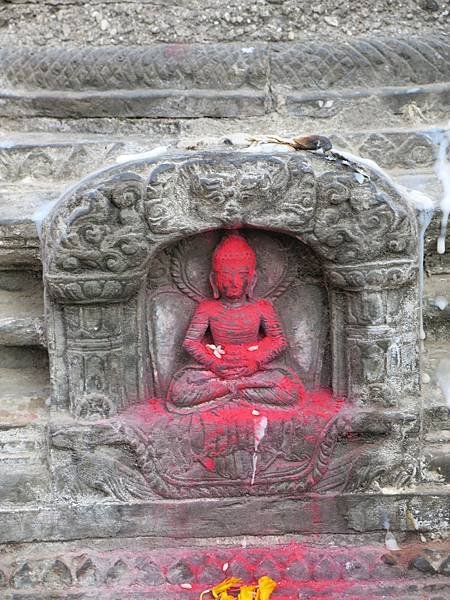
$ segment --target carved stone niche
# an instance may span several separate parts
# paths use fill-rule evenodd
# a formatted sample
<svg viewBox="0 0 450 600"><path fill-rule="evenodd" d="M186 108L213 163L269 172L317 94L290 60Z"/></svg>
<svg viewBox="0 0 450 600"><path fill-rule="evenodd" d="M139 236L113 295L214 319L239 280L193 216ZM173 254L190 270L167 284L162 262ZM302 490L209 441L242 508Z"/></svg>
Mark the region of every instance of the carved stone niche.
<svg viewBox="0 0 450 600"><path fill-rule="evenodd" d="M142 161L114 167L86 179L62 197L44 225L44 271L53 409L52 439L55 485L66 494L91 494L127 500L157 497L208 497L315 492L360 489L381 473L404 478L404 432L397 439L391 417L419 392L417 309L417 234L414 214L387 181L350 163L310 153L257 154L216 152L168 155L155 162ZM272 302L287 339L286 360L308 391L296 408L245 404L175 410L167 400L171 380L189 360L181 344L198 303L212 295L209 278L213 250L228 230L239 230L256 253L258 279L254 295ZM262 417L266 418L260 443L254 442ZM360 431L372 433L370 445ZM391 449L386 459L387 440Z"/></svg>

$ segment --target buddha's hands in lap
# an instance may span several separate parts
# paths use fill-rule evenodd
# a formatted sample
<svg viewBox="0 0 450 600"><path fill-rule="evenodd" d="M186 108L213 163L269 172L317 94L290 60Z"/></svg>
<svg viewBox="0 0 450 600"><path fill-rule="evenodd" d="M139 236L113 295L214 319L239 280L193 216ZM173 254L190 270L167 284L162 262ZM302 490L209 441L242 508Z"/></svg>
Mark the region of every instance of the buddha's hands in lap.
<svg viewBox="0 0 450 600"><path fill-rule="evenodd" d="M212 371L222 379L230 380L239 379L243 377L248 377L253 375L259 371L259 367L255 361L246 361L243 365L241 360L239 365L237 364L223 359L217 361L212 367Z"/></svg>

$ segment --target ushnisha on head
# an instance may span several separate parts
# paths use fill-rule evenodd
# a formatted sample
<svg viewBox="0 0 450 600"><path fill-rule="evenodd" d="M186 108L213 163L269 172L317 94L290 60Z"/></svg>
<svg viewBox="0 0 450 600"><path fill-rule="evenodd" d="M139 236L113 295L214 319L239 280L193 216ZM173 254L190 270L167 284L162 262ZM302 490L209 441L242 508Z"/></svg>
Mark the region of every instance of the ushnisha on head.
<svg viewBox="0 0 450 600"><path fill-rule="evenodd" d="M256 255L254 251L243 237L237 233L230 233L223 238L214 251L212 259L212 271L210 277L210 281L215 299L222 297L232 301L252 297L257 278L256 271Z"/></svg>

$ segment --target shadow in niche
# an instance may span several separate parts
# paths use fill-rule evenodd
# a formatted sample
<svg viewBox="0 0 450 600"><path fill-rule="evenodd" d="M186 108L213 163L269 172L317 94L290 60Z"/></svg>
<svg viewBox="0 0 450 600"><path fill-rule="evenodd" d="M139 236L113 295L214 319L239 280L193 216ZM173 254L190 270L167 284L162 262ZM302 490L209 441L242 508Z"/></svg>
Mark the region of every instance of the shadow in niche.
<svg viewBox="0 0 450 600"><path fill-rule="evenodd" d="M319 261L308 247L286 235L247 229L243 234L256 255L257 280L251 305L270 308L277 325L281 324L287 344L281 354L252 377L266 380L273 373L292 373L292 378L283 378L289 382L301 380L298 394L290 403L258 401L258 394L232 393L218 400L177 407L168 398L174 376L187 368L193 359L182 347L193 317L198 322L198 306L214 306L222 302L212 300L210 277L213 252L225 233L216 231L186 239L158 254L150 268L147 292L148 337L154 391L148 404L122 413L122 419L138 420L146 448L146 464L151 466L151 479L157 492L167 497L223 496L305 492L313 489L326 472L336 441L347 430L347 420L341 418L343 403L328 391L330 380L329 323L327 294ZM207 386L215 374L198 364L195 373L205 373L203 386ZM251 315L242 319L242 330L235 335L244 335ZM203 347L210 341L209 329L202 341ZM263 318L264 327L270 327Z"/></svg>

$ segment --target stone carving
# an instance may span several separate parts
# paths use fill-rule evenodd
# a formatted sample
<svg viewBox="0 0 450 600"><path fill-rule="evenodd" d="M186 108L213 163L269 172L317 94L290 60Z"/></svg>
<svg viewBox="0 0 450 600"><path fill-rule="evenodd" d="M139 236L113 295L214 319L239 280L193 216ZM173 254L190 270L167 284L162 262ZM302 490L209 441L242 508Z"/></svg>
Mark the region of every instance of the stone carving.
<svg viewBox="0 0 450 600"><path fill-rule="evenodd" d="M126 270L140 268L147 258L147 246L145 238L145 227L139 212L139 204L142 200L142 181L140 177L131 173L123 173L99 188L85 193L77 207L67 217L66 226L57 240L55 249L58 254L57 268L68 273L78 273L84 270L90 270L111 273L122 273Z"/></svg>
<svg viewBox="0 0 450 600"><path fill-rule="evenodd" d="M165 600L180 595L180 583L189 583L202 589L223 578L222 566L225 560L229 565L229 575L251 581L266 573L278 579L283 594L294 597L300 586L308 594L313 594L318 582L329 585L330 581L349 594L392 595L393 588L400 597L423 598L439 587L440 597L448 585L448 572L450 560L448 546L441 542L438 548L420 546L422 565L418 562L412 565L423 572L425 558L429 567L422 577L411 575L411 562L400 560L396 563L381 544L350 547L331 545L325 549L322 542L293 541L288 545L253 545L246 548L209 545L202 548L142 548L128 540L121 539L119 548L98 540L79 545L76 550L70 542L60 544L56 558L45 548L26 545L15 552L4 556L0 580L6 594L44 595L51 588L53 595L76 595L82 598L96 593L105 596L120 593L125 596L131 588L141 595L151 594ZM403 554L417 558L418 548L412 544L403 548ZM416 592L411 590L411 578ZM33 550L33 558L26 555ZM429 579L433 573L436 579Z"/></svg>
<svg viewBox="0 0 450 600"><path fill-rule="evenodd" d="M340 44L336 43L311 42L300 44L277 44L273 47L271 66L275 84L299 90L318 89L367 87L371 88L385 85L425 84L447 80L450 73L450 55L448 39L430 36L425 38L391 39L386 38L350 40ZM311 57L314 57L314 67L312 68Z"/></svg>
<svg viewBox="0 0 450 600"><path fill-rule="evenodd" d="M230 234L224 238L214 252L210 280L215 299L203 300L198 306L188 328L183 346L194 362L175 374L168 393L168 403L177 408L191 408L198 405L216 403L236 403L240 399L255 403L284 406L293 404L302 399L303 386L294 374L284 367L276 365L276 359L286 350L287 342L273 306L269 301L252 298L257 279L255 252L239 234Z"/></svg>
<svg viewBox="0 0 450 600"><path fill-rule="evenodd" d="M427 36L422 38L362 39L339 43L306 41L302 43L260 44L166 44L138 47L56 48L17 48L0 50L0 59L3 66L0 83L5 92L2 114L15 116L84 117L126 116L131 117L236 117L259 116L274 111L327 119L360 103L369 104L386 113L395 112L414 98L423 108L444 120L445 86L449 76L449 45L447 36ZM410 87L430 85L416 94Z"/></svg>
<svg viewBox="0 0 450 600"><path fill-rule="evenodd" d="M394 288L414 283L417 276L418 269L416 264L410 261L390 261L383 264L371 263L346 267L332 267L327 273L330 283L337 287L349 289L369 289Z"/></svg>
<svg viewBox="0 0 450 600"><path fill-rule="evenodd" d="M56 486L59 494L72 499L83 493L95 494L101 497L108 497L123 501L129 501L133 499L147 499L155 496L151 483L151 467L147 464L145 456L145 440L138 429L129 429L124 424L115 422L111 427L70 427L56 428L52 435L52 447L61 454L66 455L70 454L74 459L62 462L55 472ZM131 452L138 461L138 468L126 458ZM117 452L118 447L121 451Z"/></svg>
<svg viewBox="0 0 450 600"><path fill-rule="evenodd" d="M186 256L191 250L188 244L182 241L177 246L171 258L170 265L170 273L176 285L180 291L196 302L200 302L208 297L208 291L196 286L196 282L194 282L189 278ZM291 247L287 247L282 244L277 244L281 258L275 280L270 282L269 286L259 290L260 296L274 301L283 294L292 283L297 274L298 265L296 263L296 256ZM153 271L150 276L154 281L155 275ZM161 283L160 277L158 281L153 283L154 288L156 283ZM275 243L277 243L276 239L272 238ZM167 282L167 278L163 281Z"/></svg>
<svg viewBox="0 0 450 600"><path fill-rule="evenodd" d="M267 44L253 44L251 52L242 52L247 47L240 44L187 44L169 45L163 44L147 47L74 48L70 49L54 48L39 50L28 48L1 49L1 61L4 66L2 85L21 88L63 90L108 90L113 81L116 89L166 88L171 89L198 88L233 89L245 86L261 89L270 84L288 85L295 89L317 89L367 87L409 84L423 85L448 80L450 68L448 40L442 36L429 36L419 38L397 39L361 39L338 43L309 42L290 44L271 44L270 70Z"/></svg>
<svg viewBox="0 0 450 600"><path fill-rule="evenodd" d="M344 141L343 147L350 145L359 155L368 156L384 168L423 168L430 167L435 163L437 149L431 135L413 133L402 133L396 132L396 135L373 133L369 135L357 136L350 136L350 139Z"/></svg>
<svg viewBox="0 0 450 600"><path fill-rule="evenodd" d="M51 48L39 53L30 48L2 49L0 56L4 67L2 86L25 87L30 89L89 90L109 90L113 81L115 89L128 90L148 88L186 89L192 88L203 89L214 88L218 90L239 88L245 86L262 89L265 85L268 59L266 45L254 44L251 52L242 52L242 44L161 44L144 47L121 47L78 49Z"/></svg>
<svg viewBox="0 0 450 600"><path fill-rule="evenodd" d="M157 496L183 498L279 495L346 489L362 449L348 452L343 442L352 431L355 407L339 397L372 407L396 406L398 396L417 392L418 382L413 372L417 359L415 229L413 214L387 182L340 159L297 152L284 155L209 152L169 156L154 163L139 162L126 169L119 166L92 177L63 197L44 227L44 276L49 304L48 331L55 408L73 421L53 429L52 444L59 489L73 496L105 497L124 502L141 501ZM331 385L334 392L313 390Z"/></svg>
<svg viewBox="0 0 450 600"><path fill-rule="evenodd" d="M10 181L20 180L29 177L32 172L33 179L46 180L52 179L59 180L78 178L114 160L116 156L127 151L127 147L124 143L116 142L89 143L87 140L76 144L62 146L56 143L53 145L44 143L36 148L23 147L19 145L12 148L5 148L0 150L0 175Z"/></svg>
<svg viewBox="0 0 450 600"><path fill-rule="evenodd" d="M300 160L290 160L286 162L278 158L261 159L256 156L249 156L245 161L236 161L230 158L227 162L216 160L208 162L193 160L180 165L176 163L167 163L155 169L149 180L145 201L145 215L150 228L153 233L161 235L185 230L190 216L195 215L200 221L218 227L230 227L241 225L251 217L255 224L266 221L269 204L276 198L279 207L278 220L288 226L302 228L313 218L316 206L315 178L308 164ZM175 194L175 189L178 199L172 215L167 211L166 198ZM186 199L183 204L181 198Z"/></svg>
<svg viewBox="0 0 450 600"><path fill-rule="evenodd" d="M319 192L324 206L315 222L314 233L316 238L315 247L320 246L326 258L340 263L355 262L363 258L369 261L381 254L396 257L405 251L412 252L412 224L406 211L400 210L390 202L388 195L376 191L374 184L366 179L361 183L352 175L336 177L333 171L322 175L319 179ZM372 233L376 230L379 235L375 238Z"/></svg>

